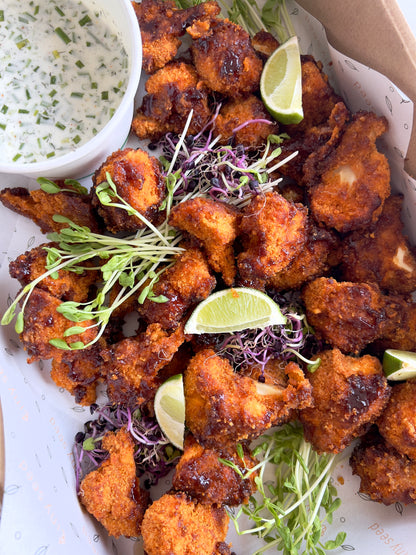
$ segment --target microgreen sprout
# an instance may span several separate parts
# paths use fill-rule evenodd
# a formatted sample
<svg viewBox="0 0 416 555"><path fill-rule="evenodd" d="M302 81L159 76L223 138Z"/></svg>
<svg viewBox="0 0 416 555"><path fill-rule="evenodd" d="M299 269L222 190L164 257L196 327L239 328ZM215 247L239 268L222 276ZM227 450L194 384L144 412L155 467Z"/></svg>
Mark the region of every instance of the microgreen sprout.
<svg viewBox="0 0 416 555"><path fill-rule="evenodd" d="M332 540L322 543L322 526L325 521L332 524L333 512L342 504L331 481L331 473L338 461L339 456L332 454L317 454L304 439L302 426L297 422L291 422L260 438L252 453L260 462L252 468L242 472L232 461L221 459L223 463L232 468L243 478L247 478L254 473L259 473L254 479L258 489L257 493L251 497L248 505L242 505L236 513L229 511L232 520L239 535L254 534L265 541L265 545L255 551L254 555L258 555L272 548L283 555L296 555L300 553L311 555L325 555L326 551L340 547L345 540L346 534L341 532ZM254 526L244 530L240 529L239 519L242 514L249 516ZM270 481L267 472L274 473Z"/></svg>
<svg viewBox="0 0 416 555"><path fill-rule="evenodd" d="M55 194L61 192L67 192L76 193L84 195L88 195L88 190L84 187L77 181L73 179L65 179L64 182L65 188L56 183L46 178L41 177L36 180L39 184L41 189L49 194Z"/></svg>
<svg viewBox="0 0 416 555"><path fill-rule="evenodd" d="M81 482L84 476L99 466L108 456L108 452L100 448L105 433L113 432L125 427L130 434L135 444L134 453L138 477L145 476L144 484L147 488L157 484L158 480L165 476L173 469L180 457L180 452L171 445L161 430L155 418L142 415L140 409L109 405L99 406L91 405L91 411L95 413L96 418L85 423L83 432L78 432L75 437L73 451L75 463L76 485L77 492L79 492Z"/></svg>

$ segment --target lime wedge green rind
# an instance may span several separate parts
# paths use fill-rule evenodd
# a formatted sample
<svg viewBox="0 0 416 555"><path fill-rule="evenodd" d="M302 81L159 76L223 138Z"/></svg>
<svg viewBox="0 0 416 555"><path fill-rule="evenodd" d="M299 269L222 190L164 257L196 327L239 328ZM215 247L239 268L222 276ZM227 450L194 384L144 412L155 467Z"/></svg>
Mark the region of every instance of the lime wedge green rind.
<svg viewBox="0 0 416 555"><path fill-rule="evenodd" d="M267 109L276 120L284 124L298 124L304 117L302 105L302 75L299 45L296 35L280 46L270 57L265 64L261 77L260 86L261 97Z"/></svg>
<svg viewBox="0 0 416 555"><path fill-rule="evenodd" d="M228 333L240 331L247 329L261 329L271 325L285 325L286 319L281 312L279 307L269 296L255 289L245 288L232 288L216 292L200 303L191 315L185 326L185 334L214 333Z"/></svg>
<svg viewBox="0 0 416 555"><path fill-rule="evenodd" d="M388 380L393 381L402 381L416 377L416 353L412 352L392 349L385 350L383 357L383 370Z"/></svg>
<svg viewBox="0 0 416 555"><path fill-rule="evenodd" d="M183 382L183 376L180 374L170 378L159 387L156 393L154 403L154 408L157 421L162 431L171 443L179 449L183 450L185 427L185 402Z"/></svg>

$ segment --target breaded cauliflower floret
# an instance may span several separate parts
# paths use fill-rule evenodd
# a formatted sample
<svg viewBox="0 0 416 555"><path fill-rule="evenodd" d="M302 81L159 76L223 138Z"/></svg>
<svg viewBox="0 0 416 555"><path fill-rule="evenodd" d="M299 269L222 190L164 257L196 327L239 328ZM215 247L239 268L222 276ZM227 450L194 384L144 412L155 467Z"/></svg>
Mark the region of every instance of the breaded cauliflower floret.
<svg viewBox="0 0 416 555"><path fill-rule="evenodd" d="M253 47L260 56L267 59L280 45L276 38L270 33L264 30L261 30L252 37L251 41Z"/></svg>
<svg viewBox="0 0 416 555"><path fill-rule="evenodd" d="M416 303L412 302L408 299L400 296L395 295L393 296L384 296L386 311L386 318L382 325L381 337L377 341L377 346L381 352L389 348L397 349L407 351L416 351Z"/></svg>
<svg viewBox="0 0 416 555"><path fill-rule="evenodd" d="M81 274L62 269L57 272L57 277L48 276L41 280L36 286L42 289L61 300L82 302L87 300L89 291L92 285L99 280L99 273L96 271L85 271ZM16 278L23 287L27 285L47 272L47 251L45 248L53 249L58 247L58 243L45 243L28 251L21 255L9 264L9 272L12 278Z"/></svg>
<svg viewBox="0 0 416 555"><path fill-rule="evenodd" d="M212 348L200 350L193 358L185 371L184 379L186 424L198 442L207 447L222 449L239 442L256 438L273 425L285 423L293 416L293 410L307 406L311 401L311 388L297 364L290 362L285 369L288 379L287 383L283 386L262 383L251 378L234 372L230 362L215 353Z"/></svg>
<svg viewBox="0 0 416 555"><path fill-rule="evenodd" d="M308 232L308 237L305 245L300 254L285 268L270 278L267 282L267 287L277 292L295 289L298 289L307 282L315 278L325 275L331 268L339 262L340 255L339 250L339 240L336 235L328 230L311 225Z"/></svg>
<svg viewBox="0 0 416 555"><path fill-rule="evenodd" d="M75 324L69 320L62 314L56 310L62 303L61 301L47 292L35 287L30 295L24 310L24 326L23 331L20 335L20 339L29 356L28 363L42 359L49 359L53 358L60 360L62 356L66 351L49 344L50 339L63 339L64 332ZM86 328L82 334L72 335L64 339L68 345L79 341L86 344L93 340L96 336L97 332L93 320L86 320L81 322L77 322L76 326Z"/></svg>
<svg viewBox="0 0 416 555"><path fill-rule="evenodd" d="M416 258L412 252L407 239L403 232L403 226L400 216L403 197L397 195L389 197L386 201L382 212L376 224L367 230L352 233L345 241L343 252L342 271L343 279L347 281L368 282L376 282L379 287L392 293L407 294L416 290Z"/></svg>
<svg viewBox="0 0 416 555"><path fill-rule="evenodd" d="M101 183L106 182L108 173L116 187L118 195L140 214L153 223L157 223L161 217L159 207L166 194L166 188L160 172L160 165L156 158L151 156L146 152L140 149L125 148L111 154L94 174L93 179L93 196L92 201L98 212L105 222L107 228L111 233L124 232L135 232L147 225L136 215L131 215L122 208L106 206L101 203L96 193L96 189ZM115 199L115 204L120 204L119 200Z"/></svg>
<svg viewBox="0 0 416 555"><path fill-rule="evenodd" d="M311 214L318 223L343 233L361 229L376 222L381 213L385 200L390 194L390 171L387 158L377 150L376 139L388 130L387 120L370 112L358 112L347 125L338 146L328 153L325 146L310 155L304 166L304 179L309 189Z"/></svg>
<svg viewBox="0 0 416 555"><path fill-rule="evenodd" d="M388 444L392 445L400 454L405 455L412 459L416 462L416 380L412 379L403 383L399 383L392 388L392 393L388 404L377 422L378 430Z"/></svg>
<svg viewBox="0 0 416 555"><path fill-rule="evenodd" d="M190 433L185 439L184 452L176 467L172 482L173 488L177 491L181 491L203 504L235 506L248 502L249 498L257 490L254 479L258 473L254 472L245 480L233 469L220 462L220 458L231 461L244 473L258 462L252 457L248 449L244 446L244 456L242 460L235 449L220 451L202 447Z"/></svg>
<svg viewBox="0 0 416 555"><path fill-rule="evenodd" d="M390 388L384 375L380 361L375 357L368 355L358 358L344 355L337 349L320 352L316 358L320 358L321 362L317 370L308 376L312 386L313 396L313 405L300 411L299 416L304 429L305 439L311 443L316 451L321 452L338 453L350 444L354 438L363 435L376 420L386 406L390 393Z"/></svg>
<svg viewBox="0 0 416 555"><path fill-rule="evenodd" d="M229 286L233 284L236 271L233 244L237 236L239 215L238 210L226 204L207 198L197 197L180 203L172 209L169 220L169 224L189 234L199 240L205 250L208 262L213 271L221 273L225 283Z"/></svg>
<svg viewBox="0 0 416 555"><path fill-rule="evenodd" d="M136 474L136 467L134 457L134 442L126 429L122 428L117 432L107 432L102 441L102 449L109 451L109 458L104 461L98 469L87 474L80 484L80 500L86 508L106 529L111 536L117 537L121 536L136 537L140 535L143 517L149 502L149 493L141 489Z"/></svg>
<svg viewBox="0 0 416 555"><path fill-rule="evenodd" d="M165 330L174 329L178 324L189 312L193 308L210 294L216 285L216 281L210 270L206 258L200 250L195 248L189 248L179 255L172 266L163 272L159 280L153 287L153 292L155 296L163 295L168 301L159 303L154 302L150 299L146 299L138 309L141 316L149 323L159 323Z"/></svg>
<svg viewBox="0 0 416 555"><path fill-rule="evenodd" d="M309 283L304 287L302 295L306 310L308 321L314 329L317 336L332 346L338 348L345 353L358 354L365 346L381 337L383 330L382 326L386 318L386 312L385 299L375 284L344 282L338 282L332 278L320 277Z"/></svg>
<svg viewBox="0 0 416 555"><path fill-rule="evenodd" d="M0 191L0 202L9 209L30 219L37 225L43 233L58 232L62 229L68 227L67 222L56 222L52 219L54 215L60 215L66 217L78 225L87 227L94 232L100 232L102 227L93 208L90 195L85 195L65 191L52 194L46 192L41 189L31 190L21 187L14 188L6 188Z"/></svg>
<svg viewBox="0 0 416 555"><path fill-rule="evenodd" d="M259 195L254 197L250 203L243 211L240 228L243 251L237 258L238 269L241 277L244 282L259 280L266 280L285 268L301 253L307 239L307 209L303 206L289 202L282 196L275 192L269 192L263 196Z"/></svg>
<svg viewBox="0 0 416 555"><path fill-rule="evenodd" d="M216 135L221 135L220 143L227 144L232 138L236 144L241 144L248 148L254 148L259 147L265 144L269 135L278 133L278 124L274 121L265 108L261 100L253 95L249 95L248 97L240 100L232 100L226 103L221 109L214 123L214 131Z"/></svg>
<svg viewBox="0 0 416 555"><path fill-rule="evenodd" d="M233 98L245 96L257 90L259 86L263 63L252 47L249 34L238 25L226 19L213 20L208 30L197 26L186 29L193 39L191 50L194 63L197 71L208 87L212 90Z"/></svg>
<svg viewBox="0 0 416 555"><path fill-rule="evenodd" d="M208 102L208 90L191 64L180 61L172 61L147 79L145 87L147 93L143 98L142 103L135 115L132 122L132 129L141 140L147 139L157 140L169 132L182 133L191 110L193 110L192 120L187 130L187 135L198 133L208 122L211 116L211 112Z"/></svg>
<svg viewBox="0 0 416 555"><path fill-rule="evenodd" d="M107 392L111 403L121 403L132 406L140 405L154 398L157 389L161 382L158 372L171 361L174 355L185 340L182 327L178 327L176 331L169 335L162 329L160 325L155 323L148 326L146 331L134 337L128 337L113 345L101 353L104 363L103 373L105 374L107 383Z"/></svg>
<svg viewBox="0 0 416 555"><path fill-rule="evenodd" d="M373 500L388 505L398 502L406 504L416 504L416 461L412 460L398 452L375 433L371 432L354 450L350 459L353 474L358 475L361 480L359 491L367 495Z"/></svg>
<svg viewBox="0 0 416 555"><path fill-rule="evenodd" d="M223 544L227 534L229 518L224 508L198 504L183 493L165 494L148 508L145 514L142 525L142 533L145 552L149 555L215 555L221 553L227 554L231 552L226 549L219 551L220 546L226 548Z"/></svg>

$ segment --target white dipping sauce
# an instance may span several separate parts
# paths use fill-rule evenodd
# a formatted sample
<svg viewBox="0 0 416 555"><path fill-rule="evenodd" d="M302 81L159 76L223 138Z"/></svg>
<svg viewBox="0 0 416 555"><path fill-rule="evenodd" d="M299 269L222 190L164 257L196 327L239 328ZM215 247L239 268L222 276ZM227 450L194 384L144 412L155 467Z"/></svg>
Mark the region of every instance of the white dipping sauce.
<svg viewBox="0 0 416 555"><path fill-rule="evenodd" d="M97 134L111 118L121 101L128 82L128 58L121 38L99 10L88 9L83 2L76 0L38 0L26 2L19 0L8 0L0 10L0 161L8 163L31 163L62 155L74 150Z"/></svg>

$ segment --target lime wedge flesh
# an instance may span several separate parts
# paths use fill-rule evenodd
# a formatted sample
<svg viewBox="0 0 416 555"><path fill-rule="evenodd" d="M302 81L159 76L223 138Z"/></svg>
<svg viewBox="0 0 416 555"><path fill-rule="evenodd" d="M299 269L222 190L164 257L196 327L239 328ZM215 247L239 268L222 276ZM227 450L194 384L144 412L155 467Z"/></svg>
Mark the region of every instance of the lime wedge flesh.
<svg viewBox="0 0 416 555"><path fill-rule="evenodd" d="M270 56L265 65L261 76L260 89L262 100L270 114L278 121L284 124L297 124L303 119L302 98L302 82L300 52L297 38L295 35L283 44Z"/></svg>
<svg viewBox="0 0 416 555"><path fill-rule="evenodd" d="M412 352L392 349L385 350L383 357L383 370L388 380L397 381L405 380L416 377L416 353Z"/></svg>
<svg viewBox="0 0 416 555"><path fill-rule="evenodd" d="M232 288L213 293L198 305L186 323L184 332L188 334L217 333L228 333L250 329L262 329L271 325L283 325L287 320L282 314L279 307L269 296L255 289L245 288Z"/></svg>
<svg viewBox="0 0 416 555"><path fill-rule="evenodd" d="M170 378L159 387L155 395L154 406L156 418L162 431L173 445L179 449L183 450L185 426L185 403L183 381L183 376L180 374Z"/></svg>

